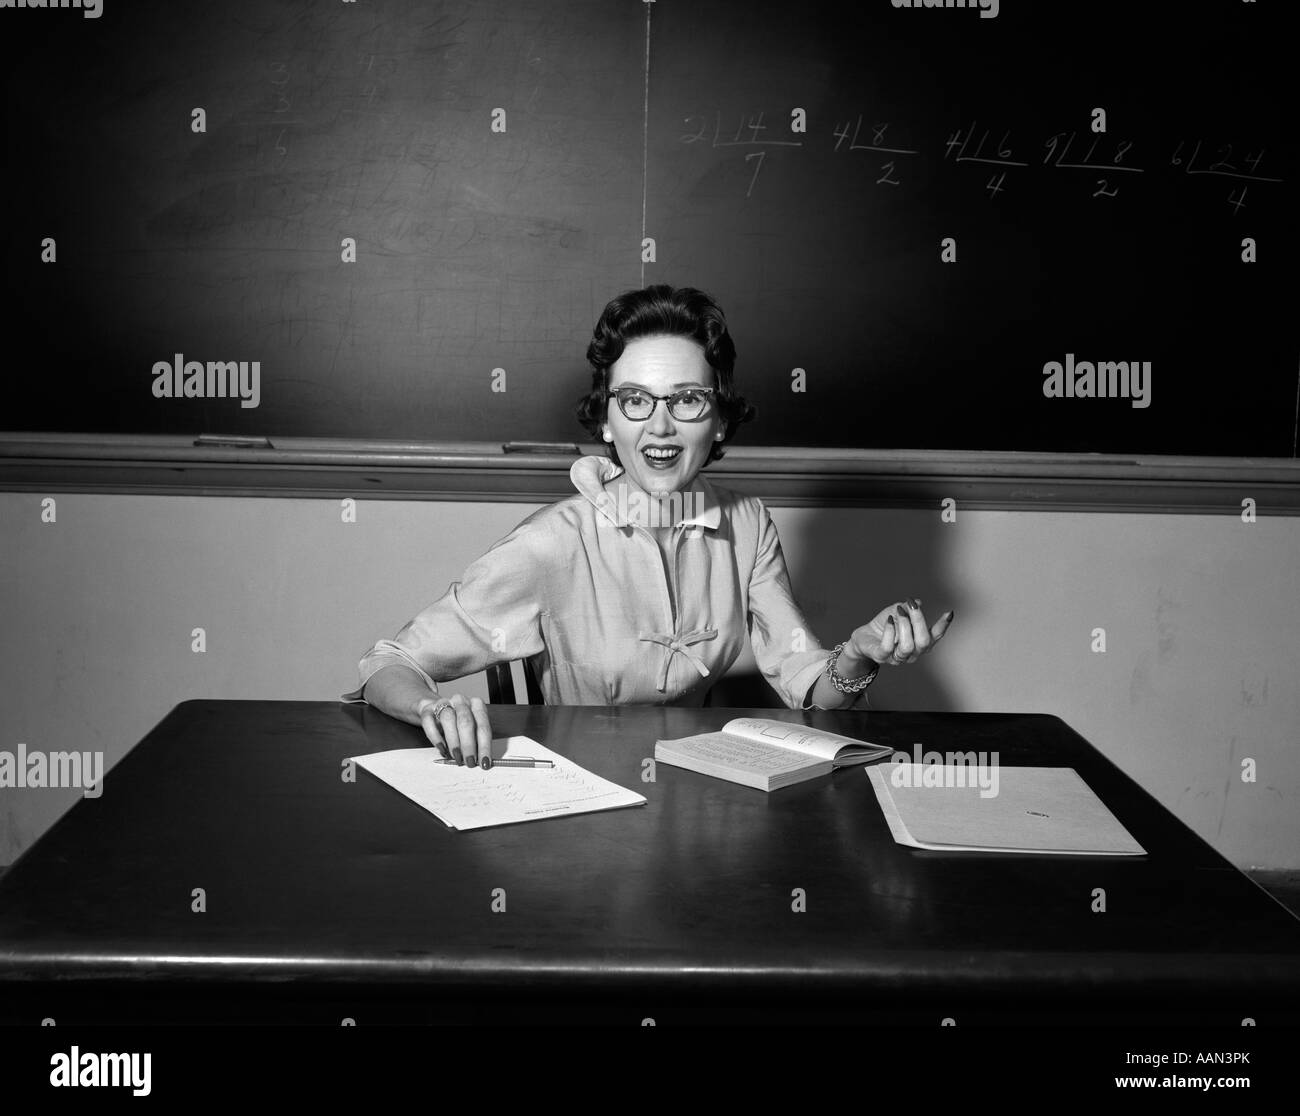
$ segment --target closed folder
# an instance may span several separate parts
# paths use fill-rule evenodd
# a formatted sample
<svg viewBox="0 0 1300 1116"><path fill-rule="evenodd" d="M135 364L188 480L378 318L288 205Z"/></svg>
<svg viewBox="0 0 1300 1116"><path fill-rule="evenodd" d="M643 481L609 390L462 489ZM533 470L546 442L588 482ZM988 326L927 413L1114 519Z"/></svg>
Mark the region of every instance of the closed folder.
<svg viewBox="0 0 1300 1116"><path fill-rule="evenodd" d="M1106 855L1143 855L1147 853L1072 768L997 767L995 780L991 769L985 767L886 763L866 769L894 839L901 844L934 851Z"/></svg>

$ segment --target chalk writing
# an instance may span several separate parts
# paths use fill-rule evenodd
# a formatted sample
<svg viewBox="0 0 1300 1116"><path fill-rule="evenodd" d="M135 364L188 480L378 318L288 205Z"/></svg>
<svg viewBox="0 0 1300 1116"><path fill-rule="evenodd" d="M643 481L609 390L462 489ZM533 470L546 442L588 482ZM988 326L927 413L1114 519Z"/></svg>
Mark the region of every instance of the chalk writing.
<svg viewBox="0 0 1300 1116"><path fill-rule="evenodd" d="M1008 191L1009 172L1046 167L1054 171L1081 171L1094 173L1088 196L1095 199L1117 199L1124 176L1147 175L1148 169L1135 157L1137 141L1131 137L1062 130L1041 140L1042 160L1017 156L1012 127L1005 122L990 125L975 119L950 131L941 146L943 163L955 167L966 164L995 167L983 186L990 201ZM776 148L817 148L826 132L811 132L806 146L800 132L787 139L767 124L765 112L740 113L724 122L721 110L685 116L688 130L679 136L679 143L712 149L747 148L742 157L750 170L744 196L753 197L768 155L777 155ZM891 120L870 122L865 114L837 117L829 130L829 151L839 159L857 154L876 159L873 170L875 185L899 188L908 180L899 168L927 154L927 147L906 142L907 129ZM1241 180L1228 194L1228 202L1236 212L1246 204L1247 183L1281 183L1283 179L1260 172L1265 150L1228 142L1209 144L1202 138L1179 139L1167 165L1185 176L1219 176ZM789 153L780 156L774 167L801 155ZM1033 153L1022 135L1016 146Z"/></svg>

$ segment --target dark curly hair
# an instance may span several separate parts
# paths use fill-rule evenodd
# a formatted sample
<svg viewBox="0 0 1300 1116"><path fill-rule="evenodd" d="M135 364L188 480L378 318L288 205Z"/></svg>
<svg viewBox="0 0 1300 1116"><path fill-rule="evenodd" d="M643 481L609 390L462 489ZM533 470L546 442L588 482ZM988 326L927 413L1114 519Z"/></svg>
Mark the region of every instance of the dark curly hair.
<svg viewBox="0 0 1300 1116"><path fill-rule="evenodd" d="M642 289L625 291L610 301L599 317L586 356L593 369L592 390L578 401L577 419L598 443L602 441L601 427L606 420L609 398L603 394L609 385L609 371L632 339L656 336L679 336L693 339L703 344L705 357L717 376L715 400L724 426L724 438L713 443L705 465L724 457L723 445L730 440L740 425L755 418L758 410L734 389L735 348L721 308L708 294L694 288L675 288L663 283ZM613 442L604 444L607 454L616 465L622 465Z"/></svg>

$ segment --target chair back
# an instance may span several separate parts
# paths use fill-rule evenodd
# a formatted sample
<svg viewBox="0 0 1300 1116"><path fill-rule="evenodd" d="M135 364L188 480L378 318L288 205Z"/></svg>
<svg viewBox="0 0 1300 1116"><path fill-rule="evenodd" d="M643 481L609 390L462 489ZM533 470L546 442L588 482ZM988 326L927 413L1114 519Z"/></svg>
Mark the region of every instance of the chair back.
<svg viewBox="0 0 1300 1116"><path fill-rule="evenodd" d="M510 661L493 664L486 669L486 673L490 704L516 704L516 696ZM523 670L528 701L529 705L544 705L545 703L530 660L520 660Z"/></svg>

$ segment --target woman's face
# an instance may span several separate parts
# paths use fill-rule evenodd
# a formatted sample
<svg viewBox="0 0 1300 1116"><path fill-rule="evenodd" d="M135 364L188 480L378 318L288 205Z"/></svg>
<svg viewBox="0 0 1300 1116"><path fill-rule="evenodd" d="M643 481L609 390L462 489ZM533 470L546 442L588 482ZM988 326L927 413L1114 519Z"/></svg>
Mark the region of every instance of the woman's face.
<svg viewBox="0 0 1300 1116"><path fill-rule="evenodd" d="M723 431L715 396L711 398L701 418L691 421L672 418L666 398L658 402L648 420L636 422L624 416L615 397L609 397L605 428L611 435L627 477L646 494L658 496L688 489L708 459L717 434ZM716 388L714 372L707 362L702 344L690 338L677 336L638 337L627 344L621 357L610 367L609 389L637 386L654 395L665 396L690 387ZM650 446L678 447L680 451L672 461L665 464L654 463L644 452Z"/></svg>

